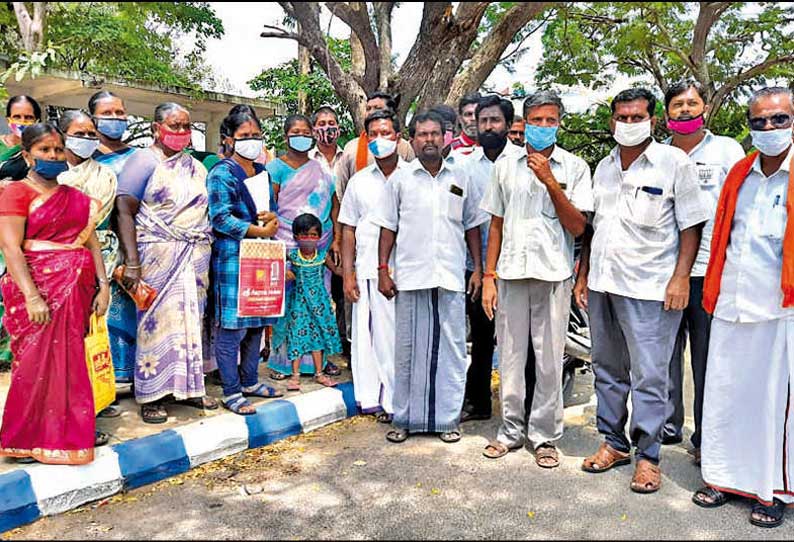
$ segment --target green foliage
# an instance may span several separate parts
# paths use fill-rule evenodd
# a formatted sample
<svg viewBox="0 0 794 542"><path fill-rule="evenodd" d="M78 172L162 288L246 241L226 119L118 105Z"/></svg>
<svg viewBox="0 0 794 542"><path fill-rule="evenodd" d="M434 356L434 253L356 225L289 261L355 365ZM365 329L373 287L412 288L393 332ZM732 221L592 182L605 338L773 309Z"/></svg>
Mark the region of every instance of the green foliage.
<svg viewBox="0 0 794 542"><path fill-rule="evenodd" d="M313 111L324 105L332 106L338 113L342 134L340 145L356 136L352 119L345 105L335 93L328 77L312 59L309 75L300 75L297 58L266 70L247 83L251 89L260 92L261 98L283 106L288 115L298 111L298 91L306 91L309 111ZM263 121L263 130L267 146L281 151L286 150L283 132L284 116L275 116ZM340 62L343 68L350 69L352 65L350 44L348 40L328 38L329 50Z"/></svg>
<svg viewBox="0 0 794 542"><path fill-rule="evenodd" d="M50 4L46 27L45 41L51 43L55 53L49 65L62 69L150 82L165 86L179 86L197 89L211 81L211 73L202 60L208 38L220 38L223 34L223 25L207 2L54 2ZM10 4L1 4L0 9L0 24L11 17L11 36L18 32ZM3 44L3 52L13 58L21 54L18 34L15 40L8 40Z"/></svg>

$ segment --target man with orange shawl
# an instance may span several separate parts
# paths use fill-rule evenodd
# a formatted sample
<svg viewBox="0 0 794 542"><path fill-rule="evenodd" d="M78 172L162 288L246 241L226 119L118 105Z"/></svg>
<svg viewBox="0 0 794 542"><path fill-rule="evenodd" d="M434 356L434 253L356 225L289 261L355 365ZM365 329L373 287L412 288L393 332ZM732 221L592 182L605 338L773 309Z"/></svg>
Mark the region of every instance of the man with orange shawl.
<svg viewBox="0 0 794 542"><path fill-rule="evenodd" d="M757 91L749 101L748 120L754 147L758 150L736 164L728 174L718 204L709 263L704 284L703 305L706 311L713 314L704 397L702 452L702 476L707 485L693 495L694 504L709 508L720 506L736 495L755 500L749 522L760 527L776 527L782 523L786 504L794 504L794 420L791 397L794 350L794 150L792 144L792 123L794 119L794 101L790 88L772 87Z"/></svg>

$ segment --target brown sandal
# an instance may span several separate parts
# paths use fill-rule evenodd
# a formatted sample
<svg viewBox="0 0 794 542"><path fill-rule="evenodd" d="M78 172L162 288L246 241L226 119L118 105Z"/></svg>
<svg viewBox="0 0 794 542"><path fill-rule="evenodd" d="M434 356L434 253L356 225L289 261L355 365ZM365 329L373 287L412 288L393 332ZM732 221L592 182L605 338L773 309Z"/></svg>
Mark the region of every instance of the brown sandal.
<svg viewBox="0 0 794 542"><path fill-rule="evenodd" d="M560 465L559 454L557 448L550 444L544 444L535 449L535 456L536 464L540 467L549 469L558 467Z"/></svg>
<svg viewBox="0 0 794 542"><path fill-rule="evenodd" d="M645 494L658 491L661 485L661 472L659 467L648 460L644 459L640 459L636 464L635 471L630 486L632 491Z"/></svg>
<svg viewBox="0 0 794 542"><path fill-rule="evenodd" d="M582 464L582 469L587 472L594 473L599 473L604 472L612 468L617 466L629 464L631 460L629 453L616 450L605 442L602 443L597 452L584 460Z"/></svg>
<svg viewBox="0 0 794 542"><path fill-rule="evenodd" d="M507 446L500 442L495 440L488 443L482 453L486 457L490 459L498 459L508 454L511 450Z"/></svg>

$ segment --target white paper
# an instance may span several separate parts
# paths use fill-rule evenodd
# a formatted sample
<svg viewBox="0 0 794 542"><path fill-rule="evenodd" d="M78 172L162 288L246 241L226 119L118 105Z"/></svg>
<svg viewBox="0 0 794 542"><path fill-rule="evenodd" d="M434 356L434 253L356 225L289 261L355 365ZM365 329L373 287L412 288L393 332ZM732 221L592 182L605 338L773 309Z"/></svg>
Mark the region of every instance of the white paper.
<svg viewBox="0 0 794 542"><path fill-rule="evenodd" d="M254 202L258 214L259 213L269 210L270 196L269 177L266 171L264 171L256 175L245 180L244 183L250 194Z"/></svg>

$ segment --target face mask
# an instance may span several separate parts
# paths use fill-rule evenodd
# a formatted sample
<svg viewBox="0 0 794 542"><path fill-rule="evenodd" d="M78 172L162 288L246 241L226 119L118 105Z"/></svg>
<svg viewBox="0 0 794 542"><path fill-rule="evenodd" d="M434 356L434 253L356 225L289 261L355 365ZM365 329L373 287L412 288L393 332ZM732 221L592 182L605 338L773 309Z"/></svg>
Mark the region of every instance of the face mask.
<svg viewBox="0 0 794 542"><path fill-rule="evenodd" d="M537 151L541 151L555 144L556 143L558 127L544 127L527 124L525 126L525 142Z"/></svg>
<svg viewBox="0 0 794 542"><path fill-rule="evenodd" d="M793 127L784 128L766 131L758 131L750 130L753 146L757 148L763 155L770 156L777 156L781 154L792 145Z"/></svg>
<svg viewBox="0 0 794 542"><path fill-rule="evenodd" d="M32 122L11 122L9 119L8 123L9 127L11 133L21 138L22 133L24 132L25 128L33 124Z"/></svg>
<svg viewBox="0 0 794 542"><path fill-rule="evenodd" d="M65 147L79 157L85 159L90 158L97 149L100 143L99 139L76 136L66 136Z"/></svg>
<svg viewBox="0 0 794 542"><path fill-rule="evenodd" d="M298 246L302 251L307 252L313 252L316 250L319 240L315 238L300 238L296 239Z"/></svg>
<svg viewBox="0 0 794 542"><path fill-rule="evenodd" d="M505 145L506 141L506 133L503 133L487 131L478 133L478 143L485 149L497 149Z"/></svg>
<svg viewBox="0 0 794 542"><path fill-rule="evenodd" d="M160 135L159 140L164 146L174 151L179 152L181 151L191 143L192 136L190 130L184 133L180 133L169 130L161 125L160 128Z"/></svg>
<svg viewBox="0 0 794 542"><path fill-rule="evenodd" d="M336 126L327 126L314 129L313 132L317 141L325 145L333 145L337 140L339 136L339 128Z"/></svg>
<svg viewBox="0 0 794 542"><path fill-rule="evenodd" d="M451 145L453 138L454 140L453 132L451 131L446 131L444 134L444 140L443 147L447 147Z"/></svg>
<svg viewBox="0 0 794 542"><path fill-rule="evenodd" d="M255 160L261 154L263 147L262 138L256 138L234 139L234 152L248 160Z"/></svg>
<svg viewBox="0 0 794 542"><path fill-rule="evenodd" d="M383 137L379 137L369 142L368 148L376 158L383 159L391 156L395 153L397 146L397 141L388 139Z"/></svg>
<svg viewBox="0 0 794 542"><path fill-rule="evenodd" d="M668 129L678 134L687 135L697 132L704 124L704 118L702 114L693 118L682 120L668 119L667 124Z"/></svg>
<svg viewBox="0 0 794 542"><path fill-rule="evenodd" d="M120 140L126 131L127 129L128 123L127 119L115 118L101 118L93 117L98 131L100 133L109 139L114 140Z"/></svg>
<svg viewBox="0 0 794 542"><path fill-rule="evenodd" d="M639 145L646 141L651 135L651 119L637 123L632 123L616 122L615 131L613 136L615 140L620 146L631 147Z"/></svg>
<svg viewBox="0 0 794 542"><path fill-rule="evenodd" d="M315 142L313 138L308 136L289 136L288 140L290 148L297 152L306 152L313 148Z"/></svg>
<svg viewBox="0 0 794 542"><path fill-rule="evenodd" d="M35 172L43 178L49 180L55 179L62 173L68 170L68 165L66 161L54 161L38 159L35 159L34 165L32 166L31 170Z"/></svg>

